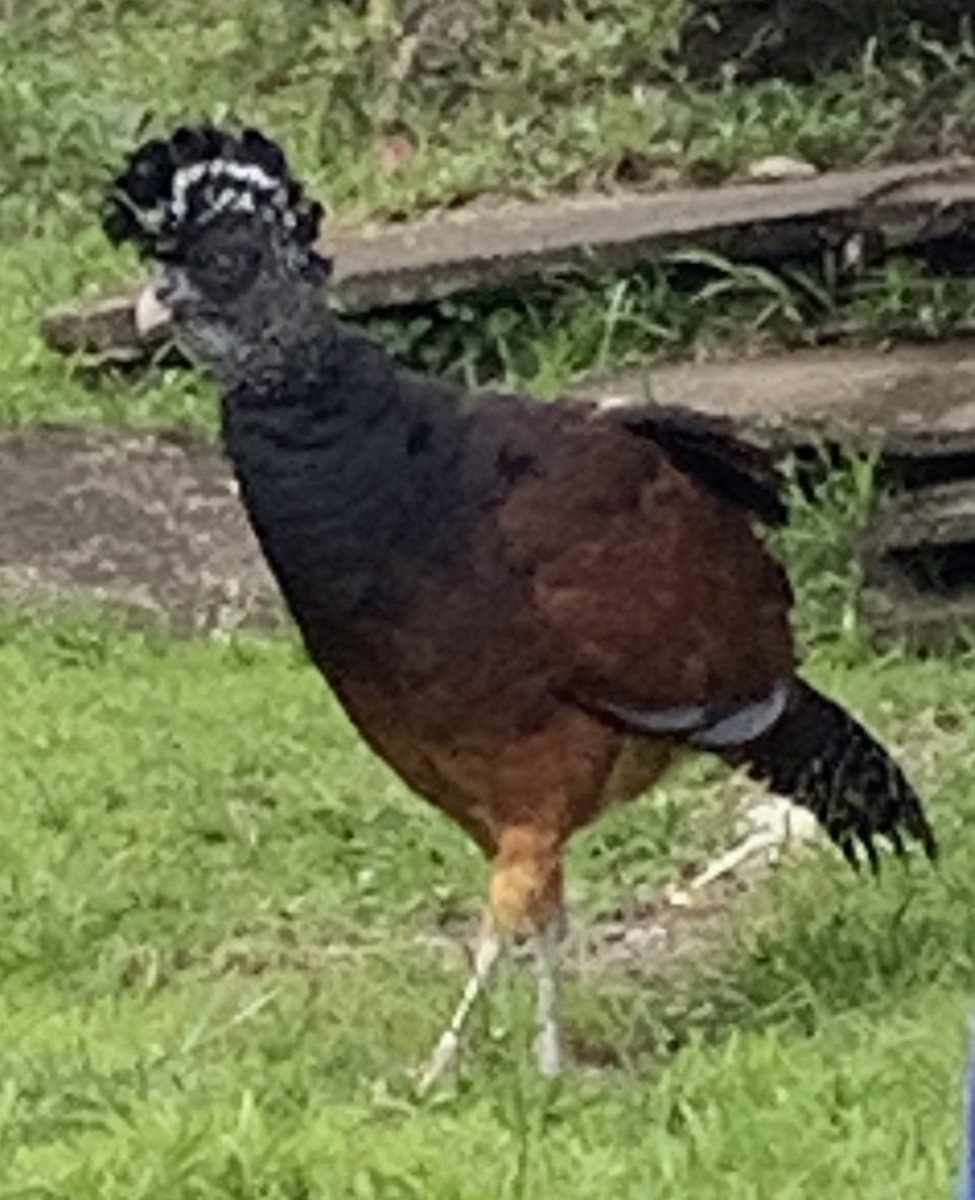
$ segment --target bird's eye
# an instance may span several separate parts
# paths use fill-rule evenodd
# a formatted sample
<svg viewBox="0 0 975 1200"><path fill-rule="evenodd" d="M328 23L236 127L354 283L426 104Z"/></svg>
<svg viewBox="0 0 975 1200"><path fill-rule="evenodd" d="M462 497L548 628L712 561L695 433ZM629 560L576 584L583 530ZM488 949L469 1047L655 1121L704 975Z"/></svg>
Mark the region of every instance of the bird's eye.
<svg viewBox="0 0 975 1200"><path fill-rule="evenodd" d="M200 286L211 299L218 302L226 302L243 292L252 282L258 271L261 256L259 248L242 242L201 248L194 271Z"/></svg>

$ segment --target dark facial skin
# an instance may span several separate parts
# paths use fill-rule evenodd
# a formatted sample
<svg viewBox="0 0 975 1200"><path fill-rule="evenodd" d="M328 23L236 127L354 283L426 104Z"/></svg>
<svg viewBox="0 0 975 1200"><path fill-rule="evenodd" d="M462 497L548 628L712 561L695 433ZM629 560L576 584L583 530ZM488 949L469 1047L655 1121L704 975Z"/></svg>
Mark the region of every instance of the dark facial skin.
<svg viewBox="0 0 975 1200"><path fill-rule="evenodd" d="M243 376L259 350L266 352L275 343L292 339L305 322L301 318L312 311L319 317L324 309L323 274L316 261L298 255L267 226L256 237L253 219L230 218L216 221L165 257L163 281L156 289L156 300L171 313L175 338L185 353L227 386Z"/></svg>

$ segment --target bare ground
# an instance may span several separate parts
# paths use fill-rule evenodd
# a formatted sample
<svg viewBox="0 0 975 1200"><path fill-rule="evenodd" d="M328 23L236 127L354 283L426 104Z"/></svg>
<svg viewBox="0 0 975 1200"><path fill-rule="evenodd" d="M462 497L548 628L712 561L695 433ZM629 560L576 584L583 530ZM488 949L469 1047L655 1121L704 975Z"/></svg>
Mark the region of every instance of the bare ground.
<svg viewBox="0 0 975 1200"><path fill-rule="evenodd" d="M228 466L217 449L184 437L44 427L0 438L0 596L20 602L107 602L133 615L165 620L182 632L201 632L282 621L281 603L240 506Z"/></svg>

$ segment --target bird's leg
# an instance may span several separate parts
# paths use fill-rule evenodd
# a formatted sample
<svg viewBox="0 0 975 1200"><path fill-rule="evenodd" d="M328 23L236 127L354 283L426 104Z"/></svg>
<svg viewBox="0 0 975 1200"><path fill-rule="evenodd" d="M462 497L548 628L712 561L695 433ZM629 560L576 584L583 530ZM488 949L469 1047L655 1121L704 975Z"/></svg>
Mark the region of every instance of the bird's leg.
<svg viewBox="0 0 975 1200"><path fill-rule="evenodd" d="M492 865L491 910L500 926L517 934L527 934L535 957L537 976L537 1051L539 1070L546 1076L556 1075L560 1068L559 1032L557 1019L558 995L557 960L564 919L561 844L559 836L545 827L515 826L506 830L501 839L500 850Z"/></svg>
<svg viewBox="0 0 975 1200"><path fill-rule="evenodd" d="M537 1044L538 1066L542 1075L550 1077L560 1074L561 1058L558 1018L558 951L563 922L561 912L552 917L532 937L538 977L538 1027Z"/></svg>
<svg viewBox="0 0 975 1200"><path fill-rule="evenodd" d="M460 1046L461 1038L475 1003L487 984L503 949L503 939L490 914L486 912L475 951L473 969L458 1005L448 1026L440 1037L419 1081L418 1091L421 1096L427 1093L438 1081L455 1060Z"/></svg>
<svg viewBox="0 0 975 1200"><path fill-rule="evenodd" d="M539 971L539 1062L544 1074L555 1074L559 1064L557 1022L556 949L561 930L562 912L561 844L556 834L529 826L512 826L503 831L491 867L490 899L475 954L474 969L451 1021L439 1040L418 1084L419 1094L425 1094L456 1059L462 1035L475 1002L485 988L503 950L511 938L525 933L533 940Z"/></svg>

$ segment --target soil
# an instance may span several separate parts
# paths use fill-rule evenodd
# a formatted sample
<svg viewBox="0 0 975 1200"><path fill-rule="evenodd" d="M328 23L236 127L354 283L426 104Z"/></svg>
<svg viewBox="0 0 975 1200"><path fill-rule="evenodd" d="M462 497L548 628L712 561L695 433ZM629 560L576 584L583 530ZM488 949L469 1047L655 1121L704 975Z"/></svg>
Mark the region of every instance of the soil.
<svg viewBox="0 0 975 1200"><path fill-rule="evenodd" d="M162 620L187 633L226 629L243 624L272 624L282 621L281 604L239 503L228 466L217 450L189 439L70 428L42 427L0 438L0 595L10 601L87 603L104 601L132 615Z"/></svg>

